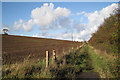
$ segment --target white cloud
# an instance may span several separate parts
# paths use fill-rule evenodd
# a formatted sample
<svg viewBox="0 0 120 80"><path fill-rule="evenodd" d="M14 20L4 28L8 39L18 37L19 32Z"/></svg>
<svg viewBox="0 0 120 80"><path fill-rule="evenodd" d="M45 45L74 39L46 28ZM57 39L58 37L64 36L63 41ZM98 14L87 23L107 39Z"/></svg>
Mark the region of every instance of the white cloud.
<svg viewBox="0 0 120 80"><path fill-rule="evenodd" d="M59 20L59 24L61 27L62 28L69 28L70 27L70 23L73 22L68 18L63 18Z"/></svg>
<svg viewBox="0 0 120 80"><path fill-rule="evenodd" d="M54 34L44 33L35 34L31 37L36 37L49 38L57 39L68 40L72 40L72 35L71 37L72 33L65 33L67 32L63 33L57 34L52 35Z"/></svg>
<svg viewBox="0 0 120 80"><path fill-rule="evenodd" d="M91 27L91 31L93 34L104 21L104 19L108 18L109 16L110 18L110 14L114 14L113 10L114 11L117 7L118 9L118 4L113 3L113 4L107 7L102 9L102 10L98 12L99 11L96 11L90 15L88 17L89 23L88 24L90 29Z"/></svg>
<svg viewBox="0 0 120 80"><path fill-rule="evenodd" d="M83 18L80 18L80 22L84 21L83 20Z"/></svg>
<svg viewBox="0 0 120 80"><path fill-rule="evenodd" d="M25 31L30 31L32 28L34 24L35 26L35 24L39 26L41 30L54 28L50 25L54 23L57 23L58 20L64 17L68 17L70 14L71 13L68 9L59 7L58 6L55 10L54 8L54 4L52 3L51 2L49 6L48 3L44 3L43 6L39 7L41 8L36 8L31 11L31 19L26 22L22 23L22 21L21 20L17 22L14 23L15 29L18 29L22 26Z"/></svg>
<svg viewBox="0 0 120 80"><path fill-rule="evenodd" d="M89 40L91 36L91 34L97 31L99 27L104 21L104 19L108 18L109 16L110 18L110 14L114 14L113 10L114 11L117 7L118 9L118 4L114 3L112 5L108 6L105 8L104 8L100 11L96 11L93 13L88 13L87 15L87 13L84 15L88 17L88 21L89 21L86 28L84 29L86 30L81 31L79 35L83 38L85 38L85 40ZM86 36L87 36L87 37L86 38Z"/></svg>
<svg viewBox="0 0 120 80"><path fill-rule="evenodd" d="M31 37L39 37L39 35L37 34L35 34Z"/></svg>
<svg viewBox="0 0 120 80"><path fill-rule="evenodd" d="M40 32L42 33L35 34L31 37L36 37L49 38L53 36L51 35L47 32Z"/></svg>
<svg viewBox="0 0 120 80"><path fill-rule="evenodd" d="M32 19L31 18L28 22L24 23L23 24L22 26L25 31L30 31L31 30L33 25L34 25L34 23Z"/></svg>
<svg viewBox="0 0 120 80"><path fill-rule="evenodd" d="M54 35L54 38L58 39L67 40L72 40L72 36L73 38L73 40L76 41L83 41L88 40L91 35L86 35L79 33L81 32L77 33L79 32L74 32L73 34L70 32L66 32L68 33L63 33Z"/></svg>
<svg viewBox="0 0 120 80"><path fill-rule="evenodd" d="M50 28L50 23L51 25L53 21L54 22L61 18L62 17L68 17L70 13L71 12L67 9L66 8L56 7L58 8L54 9L54 4L50 3L49 7L47 3L46 3L44 4L43 5L41 8L37 8L33 10L32 11L31 16L34 22L34 23L39 25L41 29L46 29Z"/></svg>
<svg viewBox="0 0 120 80"><path fill-rule="evenodd" d="M73 29L74 27L78 33L84 30L86 25L87 24L76 23L73 25Z"/></svg>
<svg viewBox="0 0 120 80"><path fill-rule="evenodd" d="M15 21L13 26L15 30L17 30L22 26L23 22L23 20L21 19L17 22Z"/></svg>
<svg viewBox="0 0 120 80"><path fill-rule="evenodd" d="M80 23L75 23L75 20L70 20L68 17L70 13L71 15L71 13L68 9L59 7L58 6L55 10L54 8L54 4L50 3L50 4L49 6L46 2L44 5L43 3L43 6L39 8L34 8L36 9L32 10L31 15L31 19L26 22L25 21L22 25L23 28L24 30L29 31L33 28L33 25L38 25L42 31L43 32L45 29L45 31L51 29L51 30L54 29L58 28L56 29L67 28L65 29L66 31L72 28L75 29L72 31L77 30L74 33L74 40L77 41L89 40L91 36L91 34L98 30L98 27L105 21L103 20L107 18L111 15L109 14L114 14L113 12L117 7L118 9L118 5L115 3L111 4L113 5L107 6L108 7L101 9L103 10L97 11L97 10L92 13L87 13L84 11L76 14L79 15L84 14L88 19L88 23L84 24ZM47 33L47 34L42 33L38 34L33 35L33 37L43 37L47 38L51 37L52 38L68 40L72 40L72 32L70 31L67 32L56 34L57 33L53 34ZM19 28L19 26L22 26L20 25L19 24L20 22L22 23L22 21L17 21L19 22L15 23L19 25L18 26L17 28ZM72 24L74 25L71 25ZM71 26L73 27L70 27Z"/></svg>
<svg viewBox="0 0 120 80"><path fill-rule="evenodd" d="M87 13L84 11L76 13L76 15L80 15L85 14Z"/></svg>
<svg viewBox="0 0 120 80"><path fill-rule="evenodd" d="M57 39L70 40L72 39L72 33L63 33L61 34L56 34L54 37Z"/></svg>

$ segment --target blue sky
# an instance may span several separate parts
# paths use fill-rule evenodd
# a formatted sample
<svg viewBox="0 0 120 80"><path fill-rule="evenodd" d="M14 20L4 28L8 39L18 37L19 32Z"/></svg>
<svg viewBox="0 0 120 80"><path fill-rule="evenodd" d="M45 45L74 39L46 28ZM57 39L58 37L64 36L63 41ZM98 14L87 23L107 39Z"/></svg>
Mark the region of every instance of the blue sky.
<svg viewBox="0 0 120 80"><path fill-rule="evenodd" d="M51 2L53 3L47 2L8 2L3 2L2 5L2 20L3 28L8 28L9 30L9 34L12 35L19 35L37 37L51 38L60 39L71 40L71 36L72 34L74 36L74 40L79 41L86 39L84 40L89 40L90 36L91 38L91 33L94 33L97 29L100 26L96 24L101 24L103 21L103 19L109 17L109 16L112 12L112 9L114 9L117 7L115 3L111 2ZM52 11L54 11L59 7L62 9L57 11L59 11L59 13L57 13L57 18L55 15L51 15L54 16L49 20L42 19L44 16L39 16L41 13L39 10L43 11L41 7L45 7L44 4L47 3L46 13L55 14ZM50 3L52 7L53 6L52 10L50 11L47 8L50 7ZM94 20L95 22L99 16L101 19L94 24ZM36 19L38 18L34 15L35 12L36 15L36 12L38 16L40 19ZM34 10L35 10L34 13L30 13ZM46 16L48 15L44 13L44 15ZM35 20L38 20L38 22L35 22ZM38 9L38 12L37 10L34 9L39 8ZM106 14L106 10L107 12L109 14ZM42 22L43 23L45 23L43 26ZM92 17L94 18L91 19L91 16ZM16 30L16 26L18 26L17 28ZM92 22L91 20L93 19L93 21ZM89 32L87 31L92 30ZM21 21L21 22L18 21L22 20ZM40 24L39 22L40 22L42 23ZM30 16L32 16L33 14L33 17ZM25 25L24 27L22 26ZM90 25L92 26L87 26ZM59 14L59 18L58 16ZM48 20L48 24L47 22ZM16 21L16 25L15 23ZM106 9L103 9L104 8Z"/></svg>

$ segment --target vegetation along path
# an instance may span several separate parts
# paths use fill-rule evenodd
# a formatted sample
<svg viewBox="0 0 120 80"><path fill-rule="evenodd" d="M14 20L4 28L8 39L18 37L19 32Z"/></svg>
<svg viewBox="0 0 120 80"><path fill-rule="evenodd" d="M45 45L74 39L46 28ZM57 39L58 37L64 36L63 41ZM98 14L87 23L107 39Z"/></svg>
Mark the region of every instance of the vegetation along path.
<svg viewBox="0 0 120 80"><path fill-rule="evenodd" d="M80 78L113 78L117 77L118 74L117 69L115 65L117 65L116 60L112 60L109 56L105 56L103 53L103 56L98 54L98 53L96 54L89 44L87 44L82 47L83 48L78 49L75 51L65 54L59 58L57 58L55 62L52 62L52 58L49 59L50 64L48 68L45 68L45 58L43 61L37 60L39 61L34 60L30 61L29 59L26 59L23 63L7 65L3 65L3 75L2 73L3 78L75 78L73 79Z"/></svg>
<svg viewBox="0 0 120 80"><path fill-rule="evenodd" d="M50 76L59 78L100 78L99 73L95 72L93 66L92 67L92 62L88 53L88 46L84 46L83 48L79 49L73 53L70 53L63 56L60 60L56 61L56 64L51 64L50 68L49 70L51 74Z"/></svg>

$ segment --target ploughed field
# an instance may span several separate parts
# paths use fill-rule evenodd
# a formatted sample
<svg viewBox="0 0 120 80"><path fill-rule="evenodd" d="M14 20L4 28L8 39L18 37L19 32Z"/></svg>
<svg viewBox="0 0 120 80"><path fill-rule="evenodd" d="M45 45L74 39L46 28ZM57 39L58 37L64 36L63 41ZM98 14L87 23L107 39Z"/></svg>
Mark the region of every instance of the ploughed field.
<svg viewBox="0 0 120 80"><path fill-rule="evenodd" d="M45 54L46 50L48 50L51 57L52 53L53 48L55 51L56 49L56 55L58 56L62 56L63 54L63 52L68 52L72 47L75 48L78 46L79 46L83 43L79 42L72 41L62 40L49 39L43 38L28 37L22 36L6 35L2 35L2 56L3 60L2 63L5 64L10 64L18 62L23 62L25 58L26 59L29 55L30 59L39 59L41 60L45 58Z"/></svg>

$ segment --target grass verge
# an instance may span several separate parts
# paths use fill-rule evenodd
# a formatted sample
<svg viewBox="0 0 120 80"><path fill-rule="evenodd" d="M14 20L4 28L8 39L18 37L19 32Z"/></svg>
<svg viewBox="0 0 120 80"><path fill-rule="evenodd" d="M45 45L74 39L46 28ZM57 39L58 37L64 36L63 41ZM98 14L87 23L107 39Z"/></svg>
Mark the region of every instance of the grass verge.
<svg viewBox="0 0 120 80"><path fill-rule="evenodd" d="M57 67L53 67L53 65L50 67L51 77L58 78L75 78L81 74L83 72L91 72L92 71L92 67L90 63L91 61L88 54L88 47L83 47L83 48L76 51L74 53L70 53L63 56L64 57L60 59L57 63Z"/></svg>
<svg viewBox="0 0 120 80"><path fill-rule="evenodd" d="M48 75L49 71L47 70L45 70L45 65L46 63L45 58L43 61L37 60L31 60L28 58L23 61L25 62L13 64L7 65L8 64L1 66L3 67L2 70L2 76L3 80L5 78L45 78L43 77L48 78L49 77L49 73ZM50 57L50 62L51 64L51 60L52 60Z"/></svg>
<svg viewBox="0 0 120 80"><path fill-rule="evenodd" d="M119 66L118 61L118 57L116 56L112 57L111 55L107 54L100 52L102 53L95 53L98 51L94 52L96 51L89 45L88 46L88 52L92 60L93 68L94 66L94 71L98 72L99 73L101 78L118 78L118 71L119 73L118 66Z"/></svg>

